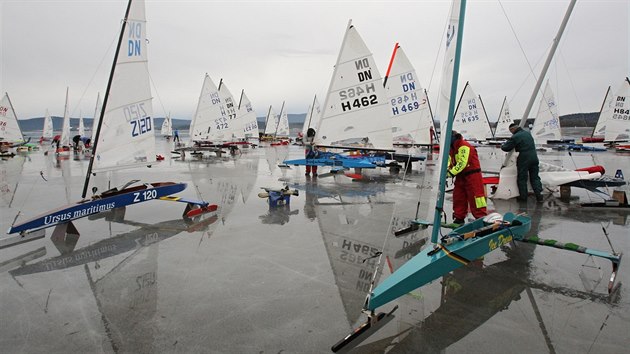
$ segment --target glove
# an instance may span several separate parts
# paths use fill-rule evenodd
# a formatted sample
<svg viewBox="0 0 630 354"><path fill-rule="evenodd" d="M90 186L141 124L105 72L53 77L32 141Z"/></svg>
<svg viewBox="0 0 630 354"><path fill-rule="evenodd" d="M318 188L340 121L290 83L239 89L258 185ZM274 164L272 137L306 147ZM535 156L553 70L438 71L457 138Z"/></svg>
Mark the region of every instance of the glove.
<svg viewBox="0 0 630 354"><path fill-rule="evenodd" d="M449 171L447 169L447 176L452 178L456 175L454 175Z"/></svg>

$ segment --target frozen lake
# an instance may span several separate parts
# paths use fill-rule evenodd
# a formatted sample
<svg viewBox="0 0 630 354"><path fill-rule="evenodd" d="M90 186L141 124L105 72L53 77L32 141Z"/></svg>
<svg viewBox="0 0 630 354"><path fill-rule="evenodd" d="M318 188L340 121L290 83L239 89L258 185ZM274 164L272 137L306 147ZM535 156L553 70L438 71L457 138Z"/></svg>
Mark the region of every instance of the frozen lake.
<svg viewBox="0 0 630 354"><path fill-rule="evenodd" d="M188 188L179 195L220 205L218 212L187 223L182 220L183 204L155 200L126 208L124 219L102 216L80 219L74 223L81 234L79 238L51 239L51 228L45 238L0 250L0 348L6 353L62 352L138 352L323 353L366 318L360 311L378 262L369 255L382 249L388 261L380 266L382 279L428 244L429 231L419 231L397 238L391 233L413 219L419 204L419 218L432 218L438 167L416 162L411 174L391 174L385 168L366 172L367 181L355 182L340 174L306 179L303 167L280 168L276 165L286 158L302 158L301 146L248 148L240 154L226 157L171 159L169 143L159 139L157 150L167 158L150 168L118 171L110 176L112 187L136 178L148 182L171 181L188 183ZM622 353L630 346L628 331L630 327L630 262L623 260L618 278L621 287L609 298L606 289L611 263L556 249L520 243L489 253L483 260L447 275L383 307L384 312L399 304L392 320L363 341L353 343L356 353L401 353L438 352L521 353L544 352L569 353ZM79 199L89 160L78 155L62 161L38 151L0 161L0 226L6 231L17 216L22 220ZM616 252L630 253L629 213L580 208L578 202L599 201L596 196L574 188L569 204L548 193L543 204L520 205L515 201L490 201L490 210L526 212L533 217L532 232L545 238L611 251L601 228L605 229ZM630 175L630 157L609 152L597 153L542 152L541 160L573 168L601 163L611 175L618 169ZM257 195L263 188L287 186L300 190L287 207L272 209ZM483 170L498 170L504 157L498 148L479 148ZM447 194L445 210L451 218L451 197ZM100 189L106 188L106 176L99 176Z"/></svg>

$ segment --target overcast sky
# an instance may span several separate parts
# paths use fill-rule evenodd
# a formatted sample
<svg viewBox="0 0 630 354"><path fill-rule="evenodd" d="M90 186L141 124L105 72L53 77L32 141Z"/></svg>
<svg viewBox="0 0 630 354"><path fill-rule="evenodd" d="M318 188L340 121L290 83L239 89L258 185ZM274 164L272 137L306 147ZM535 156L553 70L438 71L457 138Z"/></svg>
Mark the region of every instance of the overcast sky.
<svg viewBox="0 0 630 354"><path fill-rule="evenodd" d="M204 1L146 0L149 68L153 82L154 114L158 118L170 112L173 118L190 119L195 110L204 75L208 73L217 84L222 77L238 101L241 89L245 89L258 116L264 116L271 104L278 113L284 100L289 113L305 113L315 93L323 102L347 23L350 18L374 56L383 77L395 43L399 42L414 65L423 87L428 89L430 99L435 106L439 86L443 52L442 37L451 1L235 1ZM47 108L54 115L63 115L66 86L70 88L71 116L92 116L98 91L104 93L126 1L61 0L0 0L0 90L8 92L19 119L43 116ZM467 80L482 98L491 120L495 120L506 95L514 118L522 115L535 83L527 62L532 64L537 75L568 6L569 0L469 1L466 16L459 93ZM599 111L607 86L618 87L630 71L629 50L629 23L630 1L582 0L577 3L548 76L556 96L560 114ZM537 101L530 116L536 114Z"/></svg>

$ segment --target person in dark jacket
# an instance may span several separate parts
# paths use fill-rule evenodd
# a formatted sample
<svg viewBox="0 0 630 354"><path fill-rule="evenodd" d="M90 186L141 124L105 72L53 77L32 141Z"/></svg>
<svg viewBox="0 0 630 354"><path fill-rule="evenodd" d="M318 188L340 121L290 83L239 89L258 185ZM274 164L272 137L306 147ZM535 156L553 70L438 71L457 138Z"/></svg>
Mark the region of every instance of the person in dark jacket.
<svg viewBox="0 0 630 354"><path fill-rule="evenodd" d="M524 130L515 123L512 123L509 127L510 132L514 135L501 145L502 150L508 152L512 150L519 152L517 159L517 181L519 192L518 201L526 201L528 194L528 179L531 184L538 202L543 202L542 189L542 184L539 175L539 160L537 154L533 137L529 132Z"/></svg>
<svg viewBox="0 0 630 354"><path fill-rule="evenodd" d="M448 170L448 174L455 177L455 183L453 193L453 222L457 224L461 224L465 223L465 218L470 211L475 218L480 218L487 215L486 207L487 205L480 164L476 148L468 143L459 133L453 130L453 137L449 153Z"/></svg>
<svg viewBox="0 0 630 354"><path fill-rule="evenodd" d="M303 141L305 148L305 159L313 159L318 157L318 153L317 148L314 143L314 138L317 132L312 128L307 129L307 136ZM313 178L318 176L317 172L318 166L314 165L306 165L306 171L304 175L309 176L312 170Z"/></svg>

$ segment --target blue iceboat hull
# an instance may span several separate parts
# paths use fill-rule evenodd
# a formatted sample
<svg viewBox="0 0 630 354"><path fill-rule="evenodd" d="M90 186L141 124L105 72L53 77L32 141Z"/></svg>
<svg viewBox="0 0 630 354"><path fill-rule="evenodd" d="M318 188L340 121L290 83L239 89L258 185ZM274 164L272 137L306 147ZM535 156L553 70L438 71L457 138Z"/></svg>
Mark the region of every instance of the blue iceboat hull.
<svg viewBox="0 0 630 354"><path fill-rule="evenodd" d="M59 208L48 212L18 224L14 225L8 230L8 234L23 232L28 232L55 226L61 224L90 215L106 211L163 197L183 191L187 187L186 183L162 182L127 188L122 190L113 192L106 192L97 197L90 199L85 199Z"/></svg>

